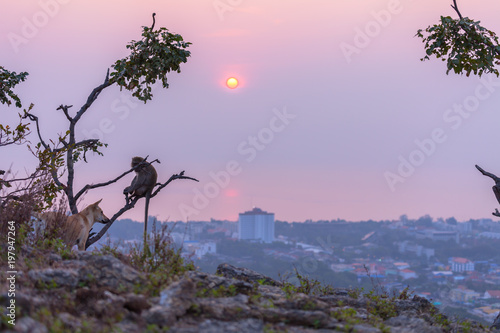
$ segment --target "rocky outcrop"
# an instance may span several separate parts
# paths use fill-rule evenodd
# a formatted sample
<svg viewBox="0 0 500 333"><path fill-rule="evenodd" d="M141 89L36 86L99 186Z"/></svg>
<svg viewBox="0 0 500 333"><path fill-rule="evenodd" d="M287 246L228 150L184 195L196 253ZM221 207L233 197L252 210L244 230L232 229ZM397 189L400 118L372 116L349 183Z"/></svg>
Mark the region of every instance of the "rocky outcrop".
<svg viewBox="0 0 500 333"><path fill-rule="evenodd" d="M235 279L252 283L256 283L275 286L281 286L281 283L259 273L246 268L238 268L227 263L223 263L217 267L216 274L223 276L227 278Z"/></svg>
<svg viewBox="0 0 500 333"><path fill-rule="evenodd" d="M302 293L295 286L277 281L245 268L239 268L222 263L215 274L190 271L177 278L153 297L140 293L140 286L148 282L142 274L113 256L88 253L78 253L71 259L64 260L52 254L49 267L30 269L20 273L22 277L16 299L19 310L16 327L1 326L15 332L44 332L55 331L74 332L90 327L95 331L140 332L152 327L180 333L203 332L207 333L232 332L363 332L426 333L449 332L486 332L489 330L472 323L452 323L435 309L426 299L404 293L397 297L369 294L342 289L329 288L313 295ZM8 299L5 290L1 290L0 305L7 305ZM43 315L44 311L51 315L50 319Z"/></svg>

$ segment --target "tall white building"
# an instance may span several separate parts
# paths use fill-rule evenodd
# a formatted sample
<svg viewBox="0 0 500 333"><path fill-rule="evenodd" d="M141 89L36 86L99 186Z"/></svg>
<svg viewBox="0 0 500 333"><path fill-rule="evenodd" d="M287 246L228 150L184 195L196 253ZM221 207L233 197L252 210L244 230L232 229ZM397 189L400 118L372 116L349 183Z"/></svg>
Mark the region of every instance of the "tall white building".
<svg viewBox="0 0 500 333"><path fill-rule="evenodd" d="M239 214L238 233L238 238L241 240L258 240L266 243L270 243L274 241L274 213L269 213L262 210L258 208L254 208L253 210L242 213Z"/></svg>

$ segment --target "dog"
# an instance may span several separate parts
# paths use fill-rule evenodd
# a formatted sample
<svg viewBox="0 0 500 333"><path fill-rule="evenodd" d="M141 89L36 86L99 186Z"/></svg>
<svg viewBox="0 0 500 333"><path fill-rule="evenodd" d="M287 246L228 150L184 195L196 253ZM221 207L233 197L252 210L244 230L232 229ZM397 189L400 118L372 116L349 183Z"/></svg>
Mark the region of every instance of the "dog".
<svg viewBox="0 0 500 333"><path fill-rule="evenodd" d="M80 213L69 216L66 221L63 227L63 241L70 247L77 245L79 251L85 251L85 247L89 234L89 233L95 222L106 224L111 221L105 215L99 205L102 199L85 208Z"/></svg>

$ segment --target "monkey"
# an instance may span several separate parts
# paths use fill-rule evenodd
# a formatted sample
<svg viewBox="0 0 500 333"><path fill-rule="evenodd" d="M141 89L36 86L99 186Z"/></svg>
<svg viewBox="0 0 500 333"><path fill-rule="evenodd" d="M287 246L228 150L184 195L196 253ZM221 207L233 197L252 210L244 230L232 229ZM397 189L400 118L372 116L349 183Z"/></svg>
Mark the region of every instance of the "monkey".
<svg viewBox="0 0 500 333"><path fill-rule="evenodd" d="M131 163L131 168L137 167L135 170L136 175L132 181L131 185L125 188L123 192L126 196L127 202L129 198L128 195L130 195L130 198L135 197L142 197L146 196L151 193L157 181L157 173L154 167L150 164L145 163L145 165L137 166L145 160L141 157L133 157Z"/></svg>
<svg viewBox="0 0 500 333"><path fill-rule="evenodd" d="M126 201L128 205L130 199L136 197L146 197L145 210L144 239L146 241L147 226L149 203L153 188L155 187L157 180L157 173L155 169L152 165L145 161L145 159L141 157L133 157L131 163L132 168L136 167L135 172L136 174L130 186L126 187L123 191L125 195ZM144 162L144 165L140 165L140 164Z"/></svg>

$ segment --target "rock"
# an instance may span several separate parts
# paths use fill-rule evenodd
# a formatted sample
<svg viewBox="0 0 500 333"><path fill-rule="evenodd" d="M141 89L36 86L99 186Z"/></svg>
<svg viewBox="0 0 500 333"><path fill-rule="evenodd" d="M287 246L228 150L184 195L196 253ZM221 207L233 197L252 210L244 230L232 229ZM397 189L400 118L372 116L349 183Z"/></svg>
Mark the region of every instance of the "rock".
<svg viewBox="0 0 500 333"><path fill-rule="evenodd" d="M277 323L284 322L291 325L297 325L309 327L322 328L332 328L336 327L337 320L330 317L327 313L320 311L291 310L279 308L263 308L265 309L258 309L265 322Z"/></svg>
<svg viewBox="0 0 500 333"><path fill-rule="evenodd" d="M45 304L47 304L45 300L35 295L29 295L17 290L15 298L16 302L16 307L22 310L25 315L30 315L34 311ZM0 305L7 307L11 299L8 295L8 293L4 293L0 295Z"/></svg>
<svg viewBox="0 0 500 333"><path fill-rule="evenodd" d="M146 331L149 325L155 325L160 329L168 328L171 333L271 332L310 333L352 331L364 333L376 333L387 330L393 333L435 333L449 331L451 327L441 327L442 321L435 314L436 309L426 299L416 296L411 299L376 298L346 290L333 288L325 295L318 296L295 292L291 288L285 292L281 283L246 268L239 268L226 264L219 265L216 275L201 272L189 271L162 290L157 297L132 293L136 286L147 282L144 275L113 256L79 252L69 260L45 253L47 259L36 269L20 271L18 275L19 288L16 293L16 305L21 310L15 326L8 328L13 332L48 332L44 323L60 322L62 331L74 332L84 330L84 323L90 331L124 332L129 333ZM33 315L42 307L51 312L48 319ZM5 306L10 300L3 288L0 297L0 305ZM474 322L471 326L471 333L488 332ZM31 280L35 282L48 288L34 288ZM496 319L493 327L500 327L500 318ZM382 308L375 308L381 300ZM31 317L41 319L43 323L37 321ZM145 292L152 288L141 288Z"/></svg>
<svg viewBox="0 0 500 333"><path fill-rule="evenodd" d="M14 331L20 333L45 333L49 332L45 325L29 317L23 317L16 321L16 323L14 327Z"/></svg>
<svg viewBox="0 0 500 333"><path fill-rule="evenodd" d="M248 305L248 296L241 294L233 297L211 298L199 298L196 300L196 304L200 313L203 317L208 317L220 320L227 320L227 318L242 318L250 316L250 309Z"/></svg>
<svg viewBox="0 0 500 333"><path fill-rule="evenodd" d="M125 297L125 301L123 306L128 310L139 314L144 310L151 308L151 304L147 301L146 297L142 295L131 294L127 294Z"/></svg>
<svg viewBox="0 0 500 333"><path fill-rule="evenodd" d="M58 269L48 268L46 269L32 270L28 272L28 277L32 280L39 286L47 286L48 288L57 287L69 287L73 288L77 285L79 280L77 271L70 269Z"/></svg>
<svg viewBox="0 0 500 333"><path fill-rule="evenodd" d="M246 319L238 321L230 321L206 320L201 323L198 328L198 332L203 333L218 333L222 332L233 333L239 333L243 332L248 333L260 333L264 332L264 324L262 320L251 318L253 319Z"/></svg>
<svg viewBox="0 0 500 333"><path fill-rule="evenodd" d="M107 288L112 292L119 293L133 289L135 286L144 282L143 276L137 271L131 267L123 263L118 259L110 255L94 255L88 252L79 252L77 256L78 260L85 262L85 265L78 270L79 279L84 282Z"/></svg>
<svg viewBox="0 0 500 333"><path fill-rule="evenodd" d="M63 312L58 315L58 317L67 329L69 329L72 331L76 331L81 328L81 323L79 319L69 313Z"/></svg>
<svg viewBox="0 0 500 333"><path fill-rule="evenodd" d="M286 298L286 293L280 288L275 286L267 285L258 285L257 290L261 295L264 298L276 300Z"/></svg>
<svg viewBox="0 0 500 333"><path fill-rule="evenodd" d="M269 285L276 286L282 286L282 283L275 280L252 270L245 268L238 268L226 263L218 265L216 273L223 276L227 278L232 278L248 282L252 284L256 283Z"/></svg>
<svg viewBox="0 0 500 333"><path fill-rule="evenodd" d="M252 284L247 282L230 278L223 277L201 272L192 271L188 273L188 277L193 280L198 290L203 293L203 292L208 293L215 291L220 288L224 288L227 290L232 290L236 293L248 294L252 292L254 288Z"/></svg>
<svg viewBox="0 0 500 333"><path fill-rule="evenodd" d="M353 332L360 333L381 333L382 331L378 328L364 324L358 324L353 326Z"/></svg>
<svg viewBox="0 0 500 333"><path fill-rule="evenodd" d="M410 317L403 315L398 316L390 318L383 323L391 327L391 333L440 333L443 331L438 327L429 325L426 321L420 318Z"/></svg>
<svg viewBox="0 0 500 333"><path fill-rule="evenodd" d="M129 320L124 320L115 325L115 330L112 332L121 333L134 333L142 331L138 325L133 321Z"/></svg>
<svg viewBox="0 0 500 333"><path fill-rule="evenodd" d="M54 253L50 253L48 257L49 263L59 262L62 261L62 257L58 254Z"/></svg>
<svg viewBox="0 0 500 333"><path fill-rule="evenodd" d="M184 315L189 307L191 306L195 291L195 286L192 280L188 278L184 278L174 283L160 293L160 298L159 305L154 306L148 310L143 312L142 316L148 324L154 324L163 327L171 326L177 321L177 317Z"/></svg>
<svg viewBox="0 0 500 333"><path fill-rule="evenodd" d="M495 329L500 330L500 313L495 319L492 325L491 326L492 329Z"/></svg>

